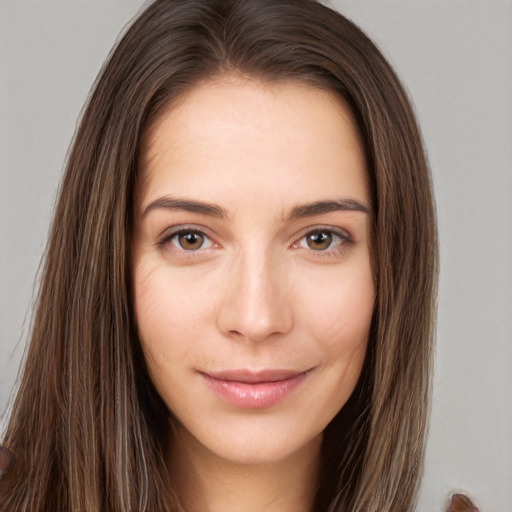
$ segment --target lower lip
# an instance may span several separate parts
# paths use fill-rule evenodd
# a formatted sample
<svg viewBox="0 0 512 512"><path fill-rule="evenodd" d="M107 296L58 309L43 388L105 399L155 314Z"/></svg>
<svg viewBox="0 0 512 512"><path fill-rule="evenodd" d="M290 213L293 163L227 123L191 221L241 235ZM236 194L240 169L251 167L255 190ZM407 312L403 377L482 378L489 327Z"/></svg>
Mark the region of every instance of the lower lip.
<svg viewBox="0 0 512 512"><path fill-rule="evenodd" d="M306 377L306 373L302 373L291 378L282 380L269 382L247 383L237 381L223 380L217 379L205 374L202 374L206 382L215 395L230 404L237 407L253 409L261 409L270 407L282 401L291 393L295 390Z"/></svg>

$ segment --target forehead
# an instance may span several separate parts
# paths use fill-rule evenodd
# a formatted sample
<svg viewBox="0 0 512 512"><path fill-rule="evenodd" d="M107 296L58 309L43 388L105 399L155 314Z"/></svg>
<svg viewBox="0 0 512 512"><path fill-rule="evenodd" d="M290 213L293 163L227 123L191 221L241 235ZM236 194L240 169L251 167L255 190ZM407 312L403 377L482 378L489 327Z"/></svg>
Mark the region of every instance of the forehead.
<svg viewBox="0 0 512 512"><path fill-rule="evenodd" d="M156 119L144 135L140 165L141 177L139 195L147 199L164 192L188 195L192 190L206 200L221 199L228 192L249 195L258 191L271 197L279 188L285 196L322 195L334 190L345 196L345 188L363 200L368 198L365 160L359 133L352 112L342 99L325 90L298 82L268 83L236 77L226 77L203 83L189 91Z"/></svg>

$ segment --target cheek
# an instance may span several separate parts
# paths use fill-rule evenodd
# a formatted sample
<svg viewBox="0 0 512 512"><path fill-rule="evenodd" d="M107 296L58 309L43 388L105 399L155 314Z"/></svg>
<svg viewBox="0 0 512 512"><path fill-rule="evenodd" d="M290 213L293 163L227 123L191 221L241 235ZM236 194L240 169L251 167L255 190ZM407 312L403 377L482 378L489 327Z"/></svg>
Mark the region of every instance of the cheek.
<svg viewBox="0 0 512 512"><path fill-rule="evenodd" d="M196 279L192 281L189 274L172 269L164 262L155 263L152 258L147 257L134 264L134 284L135 310L138 328L141 335L161 330L166 332L179 331L185 326L191 329L204 321L205 312L209 307L207 296L208 283L204 280Z"/></svg>
<svg viewBox="0 0 512 512"><path fill-rule="evenodd" d="M163 266L152 266L139 263L134 266L134 308L138 333L144 355L153 378L164 372L178 359L185 357L189 349L190 344L185 342L184 338L190 336L190 331L196 323L194 317L195 309L189 306L190 296L186 294L180 294L176 286L169 286L169 281Z"/></svg>
<svg viewBox="0 0 512 512"><path fill-rule="evenodd" d="M368 265L356 266L343 272L334 278L323 281L325 286L309 289L309 298L307 307L303 309L303 317L308 324L308 331L317 333L316 339L321 349L332 356L343 356L343 360L352 354L359 359L364 357L374 306L375 290L369 263Z"/></svg>

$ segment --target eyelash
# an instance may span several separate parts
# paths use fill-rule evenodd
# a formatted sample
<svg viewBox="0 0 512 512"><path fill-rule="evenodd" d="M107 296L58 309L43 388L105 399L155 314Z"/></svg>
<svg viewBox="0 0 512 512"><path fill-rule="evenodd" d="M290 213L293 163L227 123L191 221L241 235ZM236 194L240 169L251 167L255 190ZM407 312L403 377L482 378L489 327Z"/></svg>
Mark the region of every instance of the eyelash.
<svg viewBox="0 0 512 512"><path fill-rule="evenodd" d="M346 231L339 228L335 228L328 226L323 227L319 226L304 233L297 241L292 244L292 247L299 249L299 248L303 248L314 254L315 257L320 257L324 258L329 257L337 257L349 247L346 247L353 243L353 239ZM332 239L327 248L320 250L316 250L312 248L302 245L302 241L307 246L307 238L318 234L326 234L332 237Z"/></svg>
<svg viewBox="0 0 512 512"><path fill-rule="evenodd" d="M347 249L347 245L354 243L352 237L344 230L327 226L324 227L320 226L303 233L291 246L293 249L305 249L312 253L315 257L337 257L342 252ZM178 257L186 258L191 257L210 248L214 243L209 235L201 229L194 227L179 226L169 232L168 230L157 242L158 248L164 248L169 244L174 246L174 251ZM196 249L187 250L179 246L179 242L173 243L180 235L186 235L193 234L203 237L210 245L206 248L202 245ZM326 234L332 236L332 241L326 249L319 250L306 247L300 242L304 242L307 246L307 238L317 234ZM336 243L335 247L330 246ZM335 242L336 238L339 241Z"/></svg>
<svg viewBox="0 0 512 512"><path fill-rule="evenodd" d="M193 250L187 250L181 247L180 248L178 244L174 244L173 241L177 239L180 235L193 234L201 236L206 240L210 241L210 243L213 243L210 236L201 229L194 227L179 226L174 229L170 231L166 231L164 235L157 241L157 245L161 248L163 248L169 244L173 245L176 249L179 254L179 252L186 253L184 256L185 257L190 254L194 254L199 252L204 249L202 246L197 249Z"/></svg>

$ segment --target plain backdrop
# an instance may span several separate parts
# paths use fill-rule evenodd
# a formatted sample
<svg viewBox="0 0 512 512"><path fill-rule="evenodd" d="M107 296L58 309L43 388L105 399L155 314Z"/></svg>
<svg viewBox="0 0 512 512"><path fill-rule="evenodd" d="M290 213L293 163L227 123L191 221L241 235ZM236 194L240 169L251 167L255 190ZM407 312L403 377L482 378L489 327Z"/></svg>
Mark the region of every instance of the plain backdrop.
<svg viewBox="0 0 512 512"><path fill-rule="evenodd" d="M377 43L395 67L411 95L421 126L432 169L437 197L441 247L441 267L437 353L432 414L424 477L418 511L440 511L448 492L460 489L470 493L484 512L512 512L512 2L502 0L332 0L330 4L361 26ZM91 86L117 35L142 6L142 0L0 0L0 412L7 407L28 333L34 280L44 246L56 191L77 118ZM7 421L4 413L0 427Z"/></svg>

